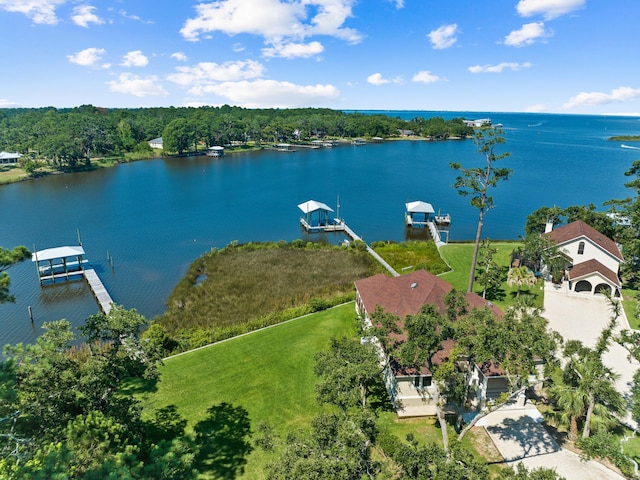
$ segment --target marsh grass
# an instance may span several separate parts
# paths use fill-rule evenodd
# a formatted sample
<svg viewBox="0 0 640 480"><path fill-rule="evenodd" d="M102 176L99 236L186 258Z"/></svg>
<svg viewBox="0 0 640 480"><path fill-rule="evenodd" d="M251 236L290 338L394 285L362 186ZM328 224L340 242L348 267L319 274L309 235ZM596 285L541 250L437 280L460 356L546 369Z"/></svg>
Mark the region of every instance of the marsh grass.
<svg viewBox="0 0 640 480"><path fill-rule="evenodd" d="M437 275L449 270L448 266L442 259L434 242L432 241L411 241L399 243L393 242L380 242L372 242L372 248L388 262L396 271L400 272L413 271L421 269L425 269Z"/></svg>
<svg viewBox="0 0 640 480"><path fill-rule="evenodd" d="M163 326L170 335L179 336L189 332L216 329L230 329L253 322L256 327L264 326L299 315L323 309L335 303L353 299L353 281L374 274L378 268L373 259L365 253L351 249L328 246L280 243L231 245L221 250L213 250L195 261L168 299L166 313L155 320Z"/></svg>

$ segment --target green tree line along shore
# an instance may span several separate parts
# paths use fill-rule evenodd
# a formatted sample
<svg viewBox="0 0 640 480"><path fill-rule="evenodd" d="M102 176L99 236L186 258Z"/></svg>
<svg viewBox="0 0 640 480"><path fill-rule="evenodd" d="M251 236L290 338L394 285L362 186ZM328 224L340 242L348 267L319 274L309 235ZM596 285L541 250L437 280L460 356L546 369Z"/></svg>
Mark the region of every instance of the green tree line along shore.
<svg viewBox="0 0 640 480"><path fill-rule="evenodd" d="M290 141L307 142L312 139L371 137L391 138L400 136L401 132L435 140L473 135L473 129L465 125L460 117L445 121L441 116L428 119L417 117L409 121L381 114L348 113L329 109L304 108L298 109L249 109L225 105L221 107L175 108L109 109L85 105L69 109L44 108L32 109L0 109L0 150L23 153L20 165L30 175L38 175L46 171L96 167L95 159L130 160L189 152L194 153L216 145L244 148L258 148L263 145ZM164 152L154 152L148 142L162 136Z"/></svg>

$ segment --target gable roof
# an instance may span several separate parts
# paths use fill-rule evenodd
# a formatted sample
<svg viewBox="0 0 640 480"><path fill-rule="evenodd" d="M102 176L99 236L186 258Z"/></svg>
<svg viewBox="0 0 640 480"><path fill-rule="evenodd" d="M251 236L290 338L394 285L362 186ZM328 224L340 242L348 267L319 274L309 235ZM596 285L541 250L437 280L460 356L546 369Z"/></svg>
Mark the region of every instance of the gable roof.
<svg viewBox="0 0 640 480"><path fill-rule="evenodd" d="M617 286L619 289L622 286L616 273L612 271L596 259L592 259L575 265L569 270L569 280L575 281L586 276L596 273L598 273L609 281L613 285Z"/></svg>
<svg viewBox="0 0 640 480"><path fill-rule="evenodd" d="M305 214L317 211L317 210L321 210L329 212L333 212L333 209L332 209L324 203L313 200L309 200L309 201L299 204L298 207Z"/></svg>
<svg viewBox="0 0 640 480"><path fill-rule="evenodd" d="M561 245L581 237L587 238L592 242L619 260L623 261L622 255L618 247L615 242L597 230L581 220L578 220L553 230L547 234L551 238L559 245Z"/></svg>

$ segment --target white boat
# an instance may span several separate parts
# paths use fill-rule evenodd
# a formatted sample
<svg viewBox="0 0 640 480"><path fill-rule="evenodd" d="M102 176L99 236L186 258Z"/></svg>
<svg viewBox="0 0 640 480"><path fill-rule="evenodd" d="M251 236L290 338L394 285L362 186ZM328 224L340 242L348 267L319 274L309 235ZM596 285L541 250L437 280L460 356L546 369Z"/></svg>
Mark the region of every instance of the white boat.
<svg viewBox="0 0 640 480"><path fill-rule="evenodd" d="M450 214L438 214L434 217L437 225L441 225L444 226L446 225L450 225L451 221L451 217Z"/></svg>
<svg viewBox="0 0 640 480"><path fill-rule="evenodd" d="M640 147L631 146L623 144L622 143L621 148L629 149L633 149L640 150Z"/></svg>

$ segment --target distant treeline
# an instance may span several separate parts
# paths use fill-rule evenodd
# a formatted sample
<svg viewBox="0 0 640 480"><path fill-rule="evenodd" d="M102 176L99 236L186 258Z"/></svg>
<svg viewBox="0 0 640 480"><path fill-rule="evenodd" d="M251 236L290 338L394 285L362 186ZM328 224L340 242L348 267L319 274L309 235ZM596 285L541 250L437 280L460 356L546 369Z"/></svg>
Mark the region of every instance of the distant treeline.
<svg viewBox="0 0 640 480"><path fill-rule="evenodd" d="M328 109L311 108L289 109L249 109L225 105L221 107L177 108L172 107L129 109L109 109L85 105L74 108L57 109L52 107L0 109L0 150L30 154L23 157L23 164L38 158L56 167L75 167L83 163L90 164L91 158L151 153L148 141L162 136L164 152L168 154L187 152L216 145L238 145L304 141L326 138L382 137L386 138L412 134L437 140L453 136L462 137L473 134L473 129L464 125L461 117L445 121L442 117L416 118L409 121L380 114L349 113Z"/></svg>

